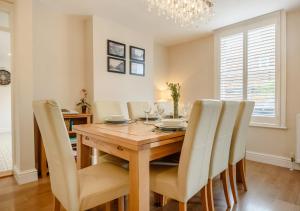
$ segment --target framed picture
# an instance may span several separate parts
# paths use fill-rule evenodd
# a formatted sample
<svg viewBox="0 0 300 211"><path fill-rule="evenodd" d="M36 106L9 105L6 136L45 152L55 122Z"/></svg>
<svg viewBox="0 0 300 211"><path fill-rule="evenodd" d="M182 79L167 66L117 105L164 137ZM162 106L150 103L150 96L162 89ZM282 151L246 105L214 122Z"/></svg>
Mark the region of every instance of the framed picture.
<svg viewBox="0 0 300 211"><path fill-rule="evenodd" d="M145 62L145 49L140 48L132 46L130 46L130 59L135 61L144 62Z"/></svg>
<svg viewBox="0 0 300 211"><path fill-rule="evenodd" d="M126 62L125 60L111 57L108 57L107 60L107 71L110 72L125 74L126 72Z"/></svg>
<svg viewBox="0 0 300 211"><path fill-rule="evenodd" d="M126 45L121 43L110 40L107 40L107 54L111 56L123 58L127 57L126 56Z"/></svg>
<svg viewBox="0 0 300 211"><path fill-rule="evenodd" d="M135 75L141 76L145 76L145 64L141 62L139 62L131 61L130 64L130 74Z"/></svg>

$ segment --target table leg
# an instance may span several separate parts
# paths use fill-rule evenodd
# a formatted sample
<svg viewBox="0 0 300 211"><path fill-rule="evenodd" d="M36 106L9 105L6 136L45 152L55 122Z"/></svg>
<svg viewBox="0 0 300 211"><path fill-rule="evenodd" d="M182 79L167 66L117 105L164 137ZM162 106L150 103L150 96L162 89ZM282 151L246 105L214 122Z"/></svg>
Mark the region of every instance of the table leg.
<svg viewBox="0 0 300 211"><path fill-rule="evenodd" d="M77 135L77 168L79 169L84 168L91 165L91 149L90 147L85 145L82 143L83 139L83 136L78 134Z"/></svg>
<svg viewBox="0 0 300 211"><path fill-rule="evenodd" d="M130 155L129 167L130 183L129 206L129 210L132 211L149 211L150 209L150 191L149 168L150 156L150 152L149 148L144 150L138 151L132 151Z"/></svg>

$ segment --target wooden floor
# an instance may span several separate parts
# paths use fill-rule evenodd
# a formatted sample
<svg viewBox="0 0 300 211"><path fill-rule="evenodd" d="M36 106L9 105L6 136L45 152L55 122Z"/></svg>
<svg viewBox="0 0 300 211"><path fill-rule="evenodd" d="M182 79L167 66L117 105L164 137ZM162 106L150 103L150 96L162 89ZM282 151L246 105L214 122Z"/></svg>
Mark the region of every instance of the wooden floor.
<svg viewBox="0 0 300 211"><path fill-rule="evenodd" d="M289 171L288 169L252 162L247 162L247 168L248 192L246 193L239 190L239 203L231 208L231 210L250 211L300 211L300 171ZM15 210L26 211L48 211L52 210L52 202L53 198L51 192L49 178L41 179L37 182L18 186L12 177L8 177L0 179L0 211L7 211ZM221 184L217 179L214 183L214 193L216 210L226 210L226 204ZM166 211L173 211L177 210L177 203L174 201L170 201L163 209L152 206L151 211L158 211L163 210ZM191 211L201 210L201 206L198 197L195 197L189 201L188 210ZM233 200L231 196L231 200L233 204Z"/></svg>

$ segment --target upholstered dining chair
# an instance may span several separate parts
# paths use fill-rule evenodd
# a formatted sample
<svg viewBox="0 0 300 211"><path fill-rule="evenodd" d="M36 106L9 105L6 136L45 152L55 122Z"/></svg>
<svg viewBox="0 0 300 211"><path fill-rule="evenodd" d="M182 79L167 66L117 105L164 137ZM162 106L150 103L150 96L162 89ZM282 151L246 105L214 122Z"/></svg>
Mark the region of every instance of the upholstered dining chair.
<svg viewBox="0 0 300 211"><path fill-rule="evenodd" d="M99 100L94 102L93 107L93 122L97 124L98 123L105 123L106 119L108 118L112 115L124 115L124 117L128 116L122 112L122 103L119 101ZM98 156L98 163L109 162L116 164L125 168L128 168L129 165L127 161L115 156L99 151Z"/></svg>
<svg viewBox="0 0 300 211"><path fill-rule="evenodd" d="M102 100L98 100L93 103L93 122L96 123L104 123L106 119L112 115L123 115L125 116L122 111L122 109L121 102L117 101Z"/></svg>
<svg viewBox="0 0 300 211"><path fill-rule="evenodd" d="M220 174L223 185L226 200L228 208L231 207L230 198L228 192L227 178L227 174L229 155L232 137L233 131L237 118L240 105L240 102L236 101L222 101L222 105L223 104L221 113L212 149L210 164L208 184L208 202L210 211L214 211L214 204L212 184L213 180L216 176Z"/></svg>
<svg viewBox="0 0 300 211"><path fill-rule="evenodd" d="M183 143L179 165L177 166L150 166L150 187L151 191L176 200L179 202L179 211L187 211L187 203L189 199L201 190L202 203L206 210L208 209L207 202L207 192L206 187L208 179L209 167L212 147L215 134L222 106L221 101L211 100L205 100L201 101L196 101L193 105L191 116Z"/></svg>
<svg viewBox="0 0 300 211"><path fill-rule="evenodd" d="M129 190L129 180L128 171L111 163L105 163L91 166L78 170L76 168L75 160L73 156L68 134L59 105L55 101L49 100L44 101L33 101L33 107L34 113L42 136L49 168L50 175L51 189L55 197L55 210L60 210L61 204L67 211L73 211L86 210L111 201L117 199L123 200L124 196L128 194Z"/></svg>
<svg viewBox="0 0 300 211"><path fill-rule="evenodd" d="M149 102L137 101L130 101L132 102L127 102L127 106L128 110L129 118L133 120L137 120L145 117L145 112L144 112L147 107L148 107L150 103Z"/></svg>
<svg viewBox="0 0 300 211"><path fill-rule="evenodd" d="M229 176L231 188L233 196L234 202L237 203L237 194L234 176L234 167L236 164L236 169L237 177L243 184L244 190L247 191L247 187L245 173L245 165L246 147L247 131L248 133L249 124L255 103L251 101L243 101L240 106L238 118L236 124L234 128L231 145L230 149L229 164Z"/></svg>

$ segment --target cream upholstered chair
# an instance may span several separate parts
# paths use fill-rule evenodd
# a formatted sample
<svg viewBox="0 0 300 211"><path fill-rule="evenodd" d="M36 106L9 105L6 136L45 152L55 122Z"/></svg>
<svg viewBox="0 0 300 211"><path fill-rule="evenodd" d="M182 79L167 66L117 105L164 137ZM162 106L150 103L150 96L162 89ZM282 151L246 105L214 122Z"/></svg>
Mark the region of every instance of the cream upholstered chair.
<svg viewBox="0 0 300 211"><path fill-rule="evenodd" d="M220 101L210 100L205 100L201 101L196 101L193 106L191 116L183 143L179 166L151 166L150 171L150 187L151 191L175 200L179 201L179 211L186 211L188 200L199 191L201 190L201 194L204 207L207 207L206 187L208 178L210 160L212 147L216 129L220 114L222 105Z"/></svg>
<svg viewBox="0 0 300 211"><path fill-rule="evenodd" d="M100 101L95 101L93 105L93 122L96 123L104 123L106 119L112 115L123 115L122 111L121 102L117 101L99 100Z"/></svg>
<svg viewBox="0 0 300 211"><path fill-rule="evenodd" d="M104 123L109 116L113 115L122 115L127 116L122 113L122 107L121 102L117 101L99 100L100 101L95 101L93 105L93 122L96 123ZM98 162L98 163L109 162L119 165L125 168L128 168L128 164L129 165L127 161L112 155L99 151Z"/></svg>
<svg viewBox="0 0 300 211"><path fill-rule="evenodd" d="M227 174L229 155L232 136L233 131L238 114L240 102L236 101L223 101L222 111L220 117L216 133L215 139L213 144L211 157L209 174L208 187L208 202L210 211L214 211L214 205L212 185L212 181L217 175L221 174L222 182L228 208L231 207L229 193L228 195L227 178Z"/></svg>
<svg viewBox="0 0 300 211"><path fill-rule="evenodd" d="M137 120L145 117L145 112L144 112L147 107L148 107L150 103L149 102L137 101L130 101L132 102L127 102L127 106L128 110L129 118L133 120Z"/></svg>
<svg viewBox="0 0 300 211"><path fill-rule="evenodd" d="M234 129L233 134L230 151L229 162L229 175L231 188L235 204L236 202L237 204L237 195L234 178L234 174L233 170L235 165L236 165L237 175L243 184L245 192L247 189L245 174L245 161L246 145L247 133L249 126L249 124L255 103L251 101L243 101L241 104L237 121Z"/></svg>
<svg viewBox="0 0 300 211"><path fill-rule="evenodd" d="M55 197L55 209L60 210L60 203L67 211L73 211L86 210L118 198L122 198L129 193L129 179L128 172L124 169L113 164L109 163L100 164L77 170L71 147L67 130L65 126L62 114L58 105L55 101L48 100L44 101L37 101L33 102L33 110L42 136L49 168L51 185L51 189Z"/></svg>

